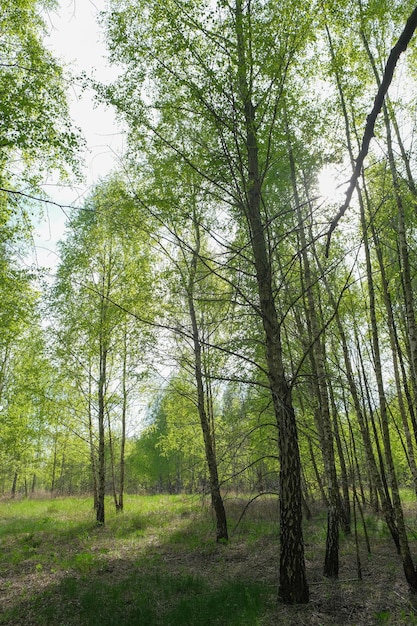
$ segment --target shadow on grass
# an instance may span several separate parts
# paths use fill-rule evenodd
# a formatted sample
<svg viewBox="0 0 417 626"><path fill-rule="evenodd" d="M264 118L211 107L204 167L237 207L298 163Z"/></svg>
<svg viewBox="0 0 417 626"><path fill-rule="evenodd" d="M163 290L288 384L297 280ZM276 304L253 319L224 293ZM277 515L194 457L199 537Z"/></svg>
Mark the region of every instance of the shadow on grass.
<svg viewBox="0 0 417 626"><path fill-rule="evenodd" d="M355 626L417 624L416 612L410 601L401 566L394 549L386 541L377 522L372 532L372 555L365 554L365 547L361 541L363 579L357 577L356 545L353 538L345 537L341 549L341 580L332 582L322 576L322 547L324 543L325 516L320 513L306 525L306 553L312 603L296 607L276 604L278 539L275 504L267 501L250 510L228 545L216 544L214 521L210 511L189 498L140 498L131 501L123 515L109 514L106 527L95 527L87 502L72 503L56 503L56 520L52 509L26 512L26 520L18 520L14 515L21 510L10 507L8 519L0 520L0 607L0 626L250 626L265 625L296 626L333 626L342 624ZM239 503L229 503L230 526L240 517ZM63 519L70 511L72 518Z"/></svg>
<svg viewBox="0 0 417 626"><path fill-rule="evenodd" d="M81 577L67 576L57 584L49 586L41 593L17 604L0 617L0 624L54 625L129 626L209 626L213 625L250 626L258 625L265 601L265 590L261 584L250 584L237 581L218 582L215 588L201 577L184 574L172 574L154 571L148 574L136 571L131 563L132 572L114 581L108 578L104 581L99 574ZM129 563L124 563L124 568L128 567Z"/></svg>
<svg viewBox="0 0 417 626"><path fill-rule="evenodd" d="M233 548L215 544L211 515L179 512L173 514L167 510L164 515L150 511L145 514L135 512L112 519L104 528L97 528L89 521L72 522L71 529L40 517L24 523L24 533L16 536L12 543L12 529L17 520L10 520L10 528L3 527L3 537L7 535L9 546L19 558L12 563L5 553L2 566L10 563L12 568L7 578L14 591L0 617L0 624L10 626L95 626L121 625L150 626L254 626L260 623L265 607L275 601L275 590L245 576L231 575L226 563Z"/></svg>

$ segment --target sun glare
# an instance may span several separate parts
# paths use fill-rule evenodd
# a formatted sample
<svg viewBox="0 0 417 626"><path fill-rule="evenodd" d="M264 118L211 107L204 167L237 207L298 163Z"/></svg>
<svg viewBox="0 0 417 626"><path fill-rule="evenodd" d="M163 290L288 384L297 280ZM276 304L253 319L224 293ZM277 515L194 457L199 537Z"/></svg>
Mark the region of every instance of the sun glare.
<svg viewBox="0 0 417 626"><path fill-rule="evenodd" d="M318 176L318 183L320 196L326 201L331 202L339 202L343 199L344 195L345 181L341 179L340 173L333 165L329 165L322 168Z"/></svg>

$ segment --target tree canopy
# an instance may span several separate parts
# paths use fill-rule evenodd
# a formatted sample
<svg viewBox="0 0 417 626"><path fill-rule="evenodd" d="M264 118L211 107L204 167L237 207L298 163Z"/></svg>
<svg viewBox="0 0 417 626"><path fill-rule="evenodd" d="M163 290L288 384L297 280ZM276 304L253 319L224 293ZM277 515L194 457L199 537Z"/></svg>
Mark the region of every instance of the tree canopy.
<svg viewBox="0 0 417 626"><path fill-rule="evenodd" d="M338 578L340 529L349 535L366 506L380 511L400 558L408 585L417 591L417 575L400 491L407 487L417 494L417 367L416 276L415 8L411 2L306 2L267 0L111 0L99 17L111 60L119 69L118 79L103 85L92 81L98 100L114 107L127 128L127 147L119 169L102 178L79 206L70 211L54 282L43 290L20 266L10 244L23 241L31 227L26 214L36 206L16 197L29 183L35 189L45 170L75 166L78 135L68 115L63 71L42 43L41 2L3 2L0 65L0 282L2 333L0 341L0 404L4 421L0 431L0 465L3 489L15 494L32 484L52 493L92 491L98 524L105 524L105 493L112 494L117 511L123 510L123 492L203 492L211 497L218 542L226 542L230 534L224 501L235 492L251 498L274 492L280 500L279 596L287 604L309 602L308 568L304 556L303 521L318 498L327 510L327 530L323 550L323 575ZM346 200L321 198L319 181L324 171L334 171Z"/></svg>

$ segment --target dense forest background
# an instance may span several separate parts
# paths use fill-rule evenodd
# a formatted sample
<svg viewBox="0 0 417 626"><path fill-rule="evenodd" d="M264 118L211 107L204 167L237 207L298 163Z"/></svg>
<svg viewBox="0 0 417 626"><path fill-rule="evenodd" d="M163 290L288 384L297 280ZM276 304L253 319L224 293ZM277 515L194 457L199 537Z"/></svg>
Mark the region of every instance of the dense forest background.
<svg viewBox="0 0 417 626"><path fill-rule="evenodd" d="M416 141L417 48L414 39L400 58L349 206L328 241L328 234L354 170L368 116L383 78L385 65L414 8L411 2L351 0L301 3L290 0L111 0L99 17L110 60L120 71L112 84L97 83L91 76L76 77L102 102L114 107L128 134L128 147L119 168L99 182L82 205L71 207L53 281L39 267L28 271L21 262L31 244L32 216L48 209L43 183L52 170L64 181L79 174L78 152L83 140L69 119L66 93L71 81L43 44L46 9L54 3L31 0L1 0L0 107L0 426L0 492L8 496L93 494L98 523L105 523L104 496L111 493L116 509L123 510L123 493L206 492L212 499L218 541L229 538L223 499L238 491L251 499L267 493L279 494L281 528L280 595L287 602L307 602L301 519L319 499L329 510L324 574L338 576L338 529L351 530L352 511L368 505L383 515L402 560L407 582L417 590L417 576L409 547L399 488L417 490ZM323 197L319 182L330 175L340 184L333 197Z"/></svg>

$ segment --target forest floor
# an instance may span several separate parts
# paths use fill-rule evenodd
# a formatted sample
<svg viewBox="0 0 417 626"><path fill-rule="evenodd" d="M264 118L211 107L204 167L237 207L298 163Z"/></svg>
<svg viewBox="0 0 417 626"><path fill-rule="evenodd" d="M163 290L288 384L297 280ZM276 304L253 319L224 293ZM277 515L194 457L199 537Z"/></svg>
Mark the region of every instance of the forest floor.
<svg viewBox="0 0 417 626"><path fill-rule="evenodd" d="M90 499L0 501L0 624L12 626L50 625L55 626L111 625L160 626L272 626L417 625L417 599L411 595L405 582L401 564L382 520L367 513L366 520L371 549L368 554L362 527L359 538L362 580L358 576L354 535L341 537L340 576L339 581L330 581L322 576L325 539L325 514L318 509L305 525L306 562L310 591L310 604L291 608L277 603L278 550L277 501L267 497L256 500L235 530L235 525L245 504L245 499L227 499L231 539L227 545L215 543L213 522L210 511L198 497L182 496L127 497L124 514L115 515L109 501L106 527L96 528ZM412 547L417 558L417 543L413 533L417 528L416 508L407 511Z"/></svg>

